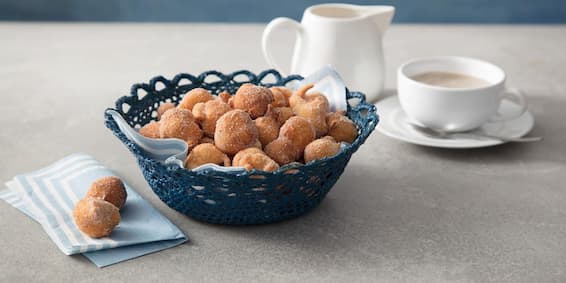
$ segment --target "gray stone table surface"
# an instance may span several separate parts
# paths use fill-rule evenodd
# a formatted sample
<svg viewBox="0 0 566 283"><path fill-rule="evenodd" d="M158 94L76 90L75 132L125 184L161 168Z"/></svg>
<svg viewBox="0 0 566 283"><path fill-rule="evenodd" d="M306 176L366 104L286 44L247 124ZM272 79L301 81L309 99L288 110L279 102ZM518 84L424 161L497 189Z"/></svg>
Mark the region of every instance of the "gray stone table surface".
<svg viewBox="0 0 566 283"><path fill-rule="evenodd" d="M263 25L165 24L112 24L0 23L0 95L3 113L0 117L0 181L5 182L16 174L37 169L74 152L85 152L94 156L120 175L159 210L192 238L191 242L178 247L100 269L81 256L66 256L59 251L38 224L4 202L0 202L0 282L19 282L224 281L275 281L470 282L566 282L566 40L566 26L412 25L394 25L385 37L388 94L395 93L395 68L410 58L429 55L465 55L494 62L507 71L509 84L523 89L528 95L529 108L537 121L531 135L545 136L544 141L530 144L508 144L484 149L454 150L427 148L399 142L375 132L353 157L343 175L318 208L303 217L277 224L245 227L218 226L197 222L169 208L155 196L143 178L132 155L103 125L103 110L128 91L131 84L146 81L159 74L169 78L180 72L198 73L210 69L229 71L245 68L257 71L268 68L259 49ZM276 45L279 57L290 56L291 35L283 32Z"/></svg>

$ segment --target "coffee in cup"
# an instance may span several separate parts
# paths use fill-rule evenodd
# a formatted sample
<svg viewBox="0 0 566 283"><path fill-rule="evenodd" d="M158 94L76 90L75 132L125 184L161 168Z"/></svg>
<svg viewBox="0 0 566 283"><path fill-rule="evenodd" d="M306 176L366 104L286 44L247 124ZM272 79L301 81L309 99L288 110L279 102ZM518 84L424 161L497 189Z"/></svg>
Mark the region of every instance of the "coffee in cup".
<svg viewBox="0 0 566 283"><path fill-rule="evenodd" d="M450 72L446 72L433 71L421 73L411 77L413 80L430 85L451 88L468 88L483 87L489 85L489 82L473 76L458 73Z"/></svg>

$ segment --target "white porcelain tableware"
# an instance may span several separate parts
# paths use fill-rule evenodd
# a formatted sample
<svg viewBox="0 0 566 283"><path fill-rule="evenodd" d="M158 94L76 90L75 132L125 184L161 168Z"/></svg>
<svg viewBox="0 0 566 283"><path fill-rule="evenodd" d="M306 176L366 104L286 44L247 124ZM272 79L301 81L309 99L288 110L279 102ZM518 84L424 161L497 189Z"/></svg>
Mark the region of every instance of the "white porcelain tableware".
<svg viewBox="0 0 566 283"><path fill-rule="evenodd" d="M275 29L282 27L294 29L297 35L292 61L290 73L304 75L312 73L324 66L331 65L341 74L345 82L351 89L364 92L368 101L375 101L383 90L385 71L382 44L382 36L389 26L393 17L395 10L393 6L365 6L345 4L322 4L308 7L304 12L301 23L289 18L281 17L273 19L265 28L262 40L262 49L267 62L274 68L283 71L273 58L270 46Z"/></svg>
<svg viewBox="0 0 566 283"><path fill-rule="evenodd" d="M442 138L436 138L426 135L410 126L410 120L402 109L397 96L391 96L379 101L376 105L381 117L380 122L376 129L380 132L390 137L403 141L419 145L444 148L475 148L493 146L506 143L499 139L484 137L479 136L473 133L454 133L450 139ZM526 111L520 116L512 120L491 122L482 125L476 130L477 134L484 134L512 138L518 138L527 134L532 128L534 124L534 119L530 112ZM504 115L515 112L520 109L519 105L505 99L501 104L500 112Z"/></svg>
<svg viewBox="0 0 566 283"><path fill-rule="evenodd" d="M490 63L472 58L444 56L442 57L430 57L415 59L398 67L398 92L400 104L408 117L414 122L430 128L453 132L466 131L477 128L489 121L503 121L517 118L526 111L527 105L523 93L516 89L508 89L505 85L506 75L502 69ZM415 80L414 76L429 72L447 72L482 79L487 84L482 86L464 88L456 87L445 87L428 84ZM500 110L501 102L508 99L514 100L519 107L513 112L507 112L504 116Z"/></svg>

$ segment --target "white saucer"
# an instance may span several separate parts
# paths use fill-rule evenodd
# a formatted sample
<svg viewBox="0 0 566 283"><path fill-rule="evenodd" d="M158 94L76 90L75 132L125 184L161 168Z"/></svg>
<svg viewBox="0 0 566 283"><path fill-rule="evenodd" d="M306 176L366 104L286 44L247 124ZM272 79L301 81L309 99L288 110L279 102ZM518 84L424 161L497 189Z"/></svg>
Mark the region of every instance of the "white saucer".
<svg viewBox="0 0 566 283"><path fill-rule="evenodd" d="M503 141L490 138L478 137L474 137L469 134L456 134L454 139L445 139L429 137L412 128L408 123L408 118L401 107L397 96L392 96L379 101L376 105L380 118L377 130L390 137L407 142L420 145L445 148L472 148L485 147L497 145L504 143ZM521 137L528 133L532 128L534 124L534 119L531 113L527 111L522 115L515 119L502 122L495 122L487 123L480 127L480 130L486 134L504 137L515 138ZM503 100L500 110L502 114L516 110L519 106L508 100Z"/></svg>

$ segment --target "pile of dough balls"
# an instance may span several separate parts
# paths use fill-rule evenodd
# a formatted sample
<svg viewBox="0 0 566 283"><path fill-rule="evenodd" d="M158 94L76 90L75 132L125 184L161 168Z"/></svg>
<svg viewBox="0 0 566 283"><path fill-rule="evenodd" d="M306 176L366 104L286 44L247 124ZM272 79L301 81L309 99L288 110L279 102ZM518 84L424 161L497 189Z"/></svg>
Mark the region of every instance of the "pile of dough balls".
<svg viewBox="0 0 566 283"><path fill-rule="evenodd" d="M73 213L74 220L78 228L84 233L93 238L99 238L108 236L119 223L121 219L119 210L124 206L127 196L125 187L123 183L118 177L113 176L109 176L98 179L92 183L85 197L76 204Z"/></svg>
<svg viewBox="0 0 566 283"><path fill-rule="evenodd" d="M216 97L204 88L195 88L186 93L178 105L169 102L161 104L157 110L157 120L144 125L139 131L143 136L150 138L178 138L187 142L190 151L184 163L186 169L191 169L209 163L225 166L234 166L243 167L249 170L275 171L281 166L294 162L307 162L336 155L340 150L340 142L352 143L358 136L356 125L342 112L330 112L329 102L323 94L312 91L312 83L294 92L284 87L274 87L268 88L247 83L242 85L233 96L227 92L222 92Z"/></svg>

